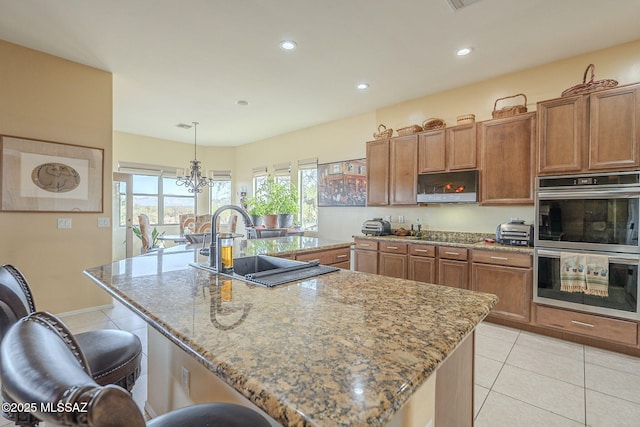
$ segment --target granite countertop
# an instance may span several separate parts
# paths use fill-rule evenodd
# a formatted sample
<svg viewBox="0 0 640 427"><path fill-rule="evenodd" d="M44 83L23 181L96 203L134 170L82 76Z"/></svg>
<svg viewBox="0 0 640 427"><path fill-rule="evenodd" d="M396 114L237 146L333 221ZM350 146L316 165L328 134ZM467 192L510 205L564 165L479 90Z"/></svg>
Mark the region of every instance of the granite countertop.
<svg viewBox="0 0 640 427"><path fill-rule="evenodd" d="M344 270L272 288L258 286L187 266L189 262L206 260L195 251L183 250L136 257L86 270L86 275L139 314L153 327L197 359L207 368L283 425L298 426L380 426L387 422L456 347L490 311L498 300L494 295ZM299 250L307 249L312 243L300 241ZM256 243L250 243L245 250L257 250ZM351 243L334 243L326 245L342 247ZM326 248L317 241L314 249Z"/></svg>
<svg viewBox="0 0 640 427"><path fill-rule="evenodd" d="M429 232L426 237L404 236L389 235L381 236L354 235L353 238L380 241L392 241L396 242L400 241L405 243L455 247L462 247L470 249L483 249L497 251L515 252L529 254L533 254L533 247L500 245L499 243L489 243L483 240L492 236L478 233L440 232Z"/></svg>

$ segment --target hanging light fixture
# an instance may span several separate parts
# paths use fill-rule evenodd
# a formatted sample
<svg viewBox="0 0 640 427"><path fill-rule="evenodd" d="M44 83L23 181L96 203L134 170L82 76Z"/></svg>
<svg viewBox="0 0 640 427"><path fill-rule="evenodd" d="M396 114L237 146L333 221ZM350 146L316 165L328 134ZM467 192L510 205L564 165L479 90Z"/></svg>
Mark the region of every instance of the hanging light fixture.
<svg viewBox="0 0 640 427"><path fill-rule="evenodd" d="M197 128L198 122L192 122L194 126L194 159L190 161L189 173L182 176L184 172L183 170L178 170L177 185L182 185L186 187L190 193L198 193L202 192L202 188L207 186L212 187L215 182L210 178L208 178L202 174L201 170L200 161L197 160Z"/></svg>

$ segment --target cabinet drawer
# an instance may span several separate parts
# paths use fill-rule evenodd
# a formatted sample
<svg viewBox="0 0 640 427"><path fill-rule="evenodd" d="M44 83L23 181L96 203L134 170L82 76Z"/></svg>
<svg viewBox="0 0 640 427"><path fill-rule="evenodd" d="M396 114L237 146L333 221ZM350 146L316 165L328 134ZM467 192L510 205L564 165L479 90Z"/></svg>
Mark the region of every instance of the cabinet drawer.
<svg viewBox="0 0 640 427"><path fill-rule="evenodd" d="M410 255L418 256L431 257L435 257L435 246L428 245L424 245L410 244L408 250Z"/></svg>
<svg viewBox="0 0 640 427"><path fill-rule="evenodd" d="M450 247L442 246L444 247L438 247L438 257L444 259L467 260L468 256L468 251L466 248Z"/></svg>
<svg viewBox="0 0 640 427"><path fill-rule="evenodd" d="M360 250L366 250L377 251L378 249L378 243L377 241L361 239L355 239L355 249Z"/></svg>
<svg viewBox="0 0 640 427"><path fill-rule="evenodd" d="M321 264L326 265L330 265L338 263L346 262L350 261L350 248L341 248L339 249L329 250L299 254L296 256L296 260L303 261L313 261L318 260Z"/></svg>
<svg viewBox="0 0 640 427"><path fill-rule="evenodd" d="M528 268L532 268L532 256L528 254L504 251L476 250L472 250L472 261L476 263L494 264L498 265Z"/></svg>
<svg viewBox="0 0 640 427"><path fill-rule="evenodd" d="M637 324L634 322L603 317L542 306L536 306L536 322L538 325L545 326L570 332L616 342L637 346Z"/></svg>
<svg viewBox="0 0 640 427"><path fill-rule="evenodd" d="M384 241L379 242L379 250L382 252L402 254L407 254L408 244L404 243L400 243Z"/></svg>

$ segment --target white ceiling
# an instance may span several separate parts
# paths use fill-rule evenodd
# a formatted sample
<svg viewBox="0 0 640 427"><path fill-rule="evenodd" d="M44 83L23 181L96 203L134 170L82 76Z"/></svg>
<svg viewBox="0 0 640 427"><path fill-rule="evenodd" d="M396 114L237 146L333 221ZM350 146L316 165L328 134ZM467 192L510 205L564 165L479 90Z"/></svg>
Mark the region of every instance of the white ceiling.
<svg viewBox="0 0 640 427"><path fill-rule="evenodd" d="M19 0L0 0L0 39L112 72L114 85L114 130L189 143L193 143L193 130L178 129L177 124L198 121L198 145L237 145L373 110L377 108L537 65L630 41L640 39L640 0L481 0L454 12L447 0ZM293 38L299 46L293 53L280 50L279 41ZM454 53L466 45L473 48L472 54L462 59ZM372 85L366 92L355 90L355 84L363 81ZM249 106L236 105L237 100L248 100Z"/></svg>

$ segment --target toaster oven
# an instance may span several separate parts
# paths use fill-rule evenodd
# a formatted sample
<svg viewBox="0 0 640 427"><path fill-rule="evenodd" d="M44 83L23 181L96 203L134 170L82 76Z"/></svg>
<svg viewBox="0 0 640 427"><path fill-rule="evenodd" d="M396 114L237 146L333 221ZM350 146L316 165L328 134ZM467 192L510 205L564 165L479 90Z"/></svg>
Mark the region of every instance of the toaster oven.
<svg viewBox="0 0 640 427"><path fill-rule="evenodd" d="M380 218L374 218L363 222L361 232L365 235L379 236L390 235L391 233L391 227L389 222Z"/></svg>

